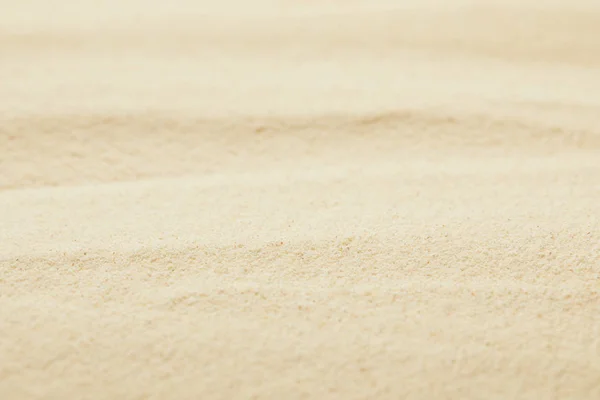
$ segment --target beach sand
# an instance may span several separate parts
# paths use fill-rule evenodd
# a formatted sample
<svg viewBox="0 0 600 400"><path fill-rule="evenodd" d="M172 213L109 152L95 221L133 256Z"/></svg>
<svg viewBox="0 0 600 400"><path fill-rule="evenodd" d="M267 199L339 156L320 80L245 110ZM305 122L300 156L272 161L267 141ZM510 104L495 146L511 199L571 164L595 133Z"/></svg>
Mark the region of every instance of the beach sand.
<svg viewBox="0 0 600 400"><path fill-rule="evenodd" d="M239 1L42 0L0 1L0 397L4 399L600 399L600 4L596 1L472 0Z"/></svg>

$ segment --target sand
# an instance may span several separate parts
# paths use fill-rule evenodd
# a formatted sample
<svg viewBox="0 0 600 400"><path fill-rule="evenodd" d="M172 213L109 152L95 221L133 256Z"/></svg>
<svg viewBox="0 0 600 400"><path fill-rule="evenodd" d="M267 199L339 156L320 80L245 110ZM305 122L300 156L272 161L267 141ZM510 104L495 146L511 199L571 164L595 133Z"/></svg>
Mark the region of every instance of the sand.
<svg viewBox="0 0 600 400"><path fill-rule="evenodd" d="M4 399L600 399L600 3L591 0L311 1L157 1L123 0L1 1L0 21L0 397Z"/></svg>

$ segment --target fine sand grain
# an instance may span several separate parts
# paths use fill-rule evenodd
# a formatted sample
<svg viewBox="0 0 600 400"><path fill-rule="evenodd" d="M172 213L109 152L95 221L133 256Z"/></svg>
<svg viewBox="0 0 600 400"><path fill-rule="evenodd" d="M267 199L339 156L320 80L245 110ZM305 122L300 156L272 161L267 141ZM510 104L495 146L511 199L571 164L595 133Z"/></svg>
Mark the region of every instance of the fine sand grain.
<svg viewBox="0 0 600 400"><path fill-rule="evenodd" d="M299 1L0 0L0 399L178 399L600 399L600 2L591 0Z"/></svg>

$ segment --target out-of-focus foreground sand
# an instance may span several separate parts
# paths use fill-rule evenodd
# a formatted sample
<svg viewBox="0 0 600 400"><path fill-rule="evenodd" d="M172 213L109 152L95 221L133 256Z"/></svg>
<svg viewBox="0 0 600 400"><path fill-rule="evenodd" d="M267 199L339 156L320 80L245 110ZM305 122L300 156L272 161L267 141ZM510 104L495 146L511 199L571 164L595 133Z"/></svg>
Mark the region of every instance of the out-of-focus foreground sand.
<svg viewBox="0 0 600 400"><path fill-rule="evenodd" d="M256 1L26 0L0 1L0 399L26 399L600 399L600 4L595 1Z"/></svg>

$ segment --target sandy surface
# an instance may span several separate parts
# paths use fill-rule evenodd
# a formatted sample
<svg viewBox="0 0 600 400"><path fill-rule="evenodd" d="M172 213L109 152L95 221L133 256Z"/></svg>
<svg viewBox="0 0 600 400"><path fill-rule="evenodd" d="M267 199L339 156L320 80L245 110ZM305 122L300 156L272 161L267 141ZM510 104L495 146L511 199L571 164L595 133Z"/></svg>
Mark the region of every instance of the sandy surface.
<svg viewBox="0 0 600 400"><path fill-rule="evenodd" d="M0 3L0 399L25 399L600 399L600 4L596 1L463 1L254 1L28 0Z"/></svg>

